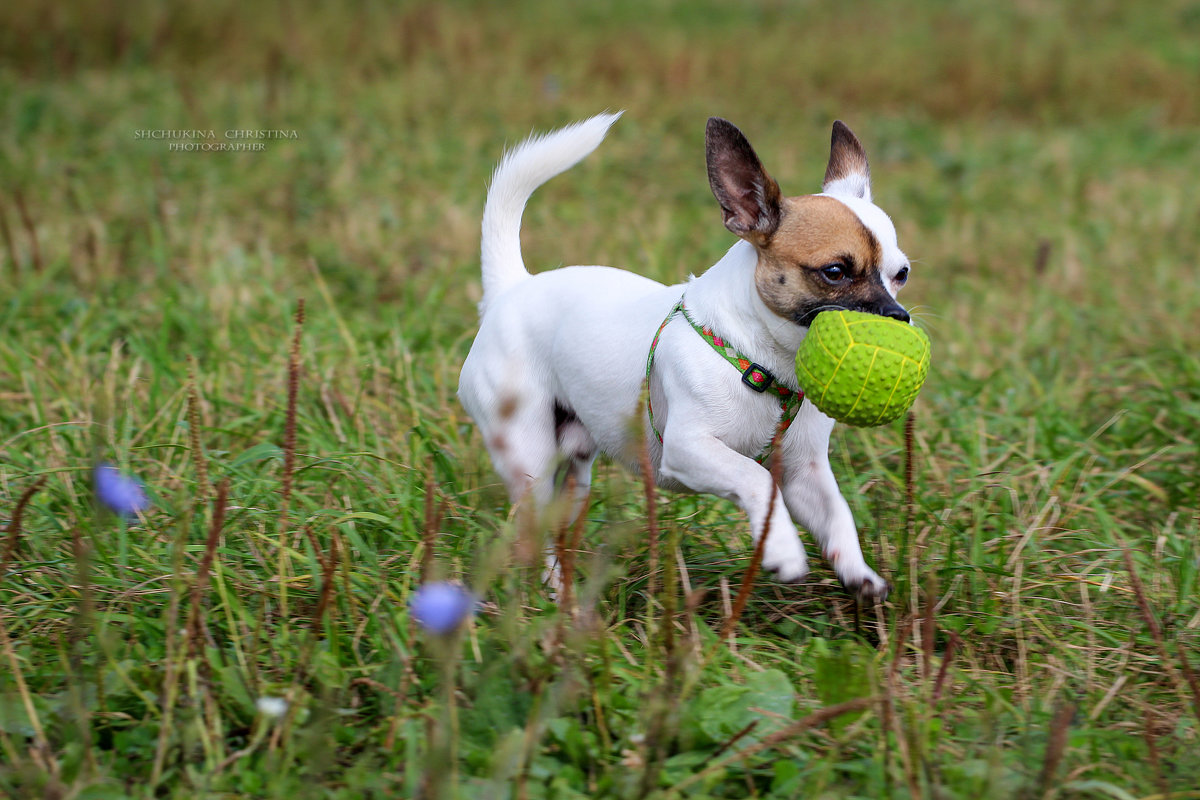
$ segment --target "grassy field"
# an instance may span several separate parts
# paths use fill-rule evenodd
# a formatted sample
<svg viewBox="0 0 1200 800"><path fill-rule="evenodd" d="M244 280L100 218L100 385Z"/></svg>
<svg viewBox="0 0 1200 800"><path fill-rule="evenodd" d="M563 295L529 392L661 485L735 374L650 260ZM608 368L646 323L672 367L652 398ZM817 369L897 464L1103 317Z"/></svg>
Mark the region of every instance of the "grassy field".
<svg viewBox="0 0 1200 800"><path fill-rule="evenodd" d="M906 798L1200 798L1200 291L1199 4L1090 3L665 3L366 3L351 11L315 3L91 3L7 3L0 10L0 791L13 797ZM731 243L704 177L703 128L710 114L735 121L789 195L819 190L832 119L845 119L868 147L877 202L891 213L915 271L902 297L934 340L934 365L911 426L835 431L833 464L872 563L896 588L884 606L858 608L818 557L808 583L793 588L754 578L744 612L733 609L752 556L740 512L716 498L645 494L638 481L602 463L577 547L514 519L478 436L453 395L476 321L478 227L487 179L506 143L607 108L627 110L597 154L538 193L525 215L525 259L533 268L607 262L674 283L714 262ZM413 590L434 577L462 580L483 598L478 615L456 636L426 635L408 613ZM92 500L92 466L106 459L144 480L153 507L133 521L113 516ZM294 130L250 152L181 152L139 130ZM538 540L548 535L579 551L574 603L555 605L538 582Z"/></svg>

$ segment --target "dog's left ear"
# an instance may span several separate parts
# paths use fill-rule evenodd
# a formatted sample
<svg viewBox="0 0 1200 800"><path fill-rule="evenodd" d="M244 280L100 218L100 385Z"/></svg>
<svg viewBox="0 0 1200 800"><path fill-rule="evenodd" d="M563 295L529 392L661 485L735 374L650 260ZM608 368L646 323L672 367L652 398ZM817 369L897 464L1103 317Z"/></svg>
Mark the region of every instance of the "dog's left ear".
<svg viewBox="0 0 1200 800"><path fill-rule="evenodd" d="M760 246L765 244L777 230L780 220L782 194L776 181L768 175L748 141L738 128L726 120L714 117L708 120L706 131L706 162L711 188L722 209L724 224L731 232Z"/></svg>
<svg viewBox="0 0 1200 800"><path fill-rule="evenodd" d="M823 184L823 192L830 194L845 194L871 201L870 170L865 150L855 135L845 124L838 120L833 125L830 157Z"/></svg>

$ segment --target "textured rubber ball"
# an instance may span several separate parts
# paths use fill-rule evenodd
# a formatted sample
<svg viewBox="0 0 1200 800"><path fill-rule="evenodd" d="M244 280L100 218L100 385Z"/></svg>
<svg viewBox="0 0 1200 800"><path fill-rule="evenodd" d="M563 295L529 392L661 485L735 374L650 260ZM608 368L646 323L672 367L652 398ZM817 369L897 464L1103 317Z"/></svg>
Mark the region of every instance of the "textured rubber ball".
<svg viewBox="0 0 1200 800"><path fill-rule="evenodd" d="M879 426L897 419L911 407L926 378L930 361L931 343L925 331L907 323L873 314L853 311L826 311L817 315L796 355L796 374L805 396L827 415L843 423L863 427Z"/></svg>

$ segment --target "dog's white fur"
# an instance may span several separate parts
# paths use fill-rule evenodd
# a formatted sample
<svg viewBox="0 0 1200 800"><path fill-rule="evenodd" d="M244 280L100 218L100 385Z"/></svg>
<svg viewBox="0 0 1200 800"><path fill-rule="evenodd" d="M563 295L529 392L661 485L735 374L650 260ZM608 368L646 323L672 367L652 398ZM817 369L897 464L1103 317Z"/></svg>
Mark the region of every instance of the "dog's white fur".
<svg viewBox="0 0 1200 800"><path fill-rule="evenodd" d="M749 390L738 373L679 315L665 328L657 349L650 386L655 422L664 437L661 444L650 431L641 399L648 347L664 317L683 295L689 313L774 374L783 385L796 389L794 355L808 329L769 310L757 291L754 276L759 255L754 244L740 239L713 267L682 285L666 286L630 272L603 266L573 266L530 276L522 260L519 233L523 208L536 187L578 162L597 147L620 114L603 114L548 134L531 138L504 156L493 177L483 217L481 325L462 370L458 397L478 426L514 503L530 495L539 508L554 499L564 466L573 476L579 499L587 494L594 459L600 451L637 472L642 439L647 443L656 484L670 489L709 493L732 500L746 512L752 536L757 537L769 520L762 564L784 581L799 581L808 571L805 551L793 520L811 530L844 585L869 597L885 597L888 586L864 561L849 507L839 491L827 457L833 422L806 400L780 444L783 479L771 506L772 475L753 459L774 434L781 412L777 395ZM866 170L827 181L823 192L841 202L872 232L880 244L880 272L886 280L908 265L889 217L871 202Z"/></svg>

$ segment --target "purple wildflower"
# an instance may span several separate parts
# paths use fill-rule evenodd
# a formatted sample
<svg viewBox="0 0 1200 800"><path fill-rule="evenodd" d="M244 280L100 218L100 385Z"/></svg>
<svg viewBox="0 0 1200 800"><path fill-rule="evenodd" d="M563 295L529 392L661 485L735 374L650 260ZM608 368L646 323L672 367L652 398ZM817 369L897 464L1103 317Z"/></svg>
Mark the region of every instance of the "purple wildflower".
<svg viewBox="0 0 1200 800"><path fill-rule="evenodd" d="M447 582L432 582L419 587L411 598L409 603L411 614L421 627L433 633L444 634L452 632L469 616L475 611L476 599L469 591L459 585Z"/></svg>
<svg viewBox="0 0 1200 800"><path fill-rule="evenodd" d="M114 465L102 462L95 467L94 474L95 493L97 498L103 505L122 517L132 517L150 507L150 503L140 482L119 472Z"/></svg>

